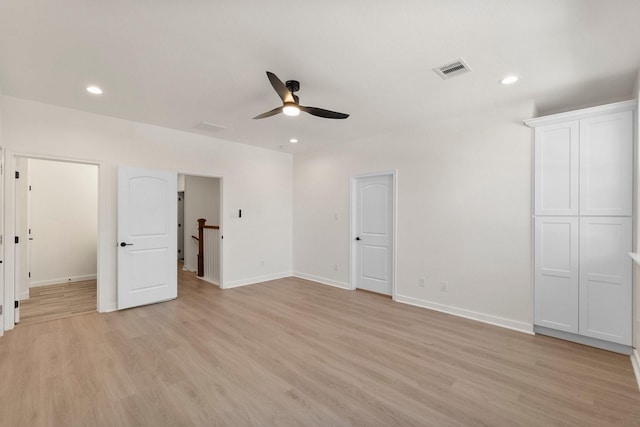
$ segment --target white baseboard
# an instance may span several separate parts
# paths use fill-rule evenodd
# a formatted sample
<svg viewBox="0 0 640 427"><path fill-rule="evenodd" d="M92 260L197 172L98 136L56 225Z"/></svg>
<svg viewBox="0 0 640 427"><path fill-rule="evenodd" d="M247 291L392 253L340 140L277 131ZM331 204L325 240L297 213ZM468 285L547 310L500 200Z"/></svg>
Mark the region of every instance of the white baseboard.
<svg viewBox="0 0 640 427"><path fill-rule="evenodd" d="M220 288L223 289L229 289L244 286L255 284L268 281L273 280L284 278L293 276L289 270L288 272L275 273L270 275L258 276L250 278L238 280L231 282L224 283Z"/></svg>
<svg viewBox="0 0 640 427"><path fill-rule="evenodd" d="M533 335L533 325L527 323L504 318L496 316L455 307L433 302L400 295L396 295L394 300L398 302L416 306L433 310L485 323L525 333Z"/></svg>
<svg viewBox="0 0 640 427"><path fill-rule="evenodd" d="M44 280L30 283L30 288L59 284L91 280L96 280L97 274L91 274L93 275L78 276Z"/></svg>
<svg viewBox="0 0 640 427"><path fill-rule="evenodd" d="M304 273L298 272L294 272L292 276L303 279L308 280L322 284L348 290L351 290L350 285L347 283L321 277Z"/></svg>
<svg viewBox="0 0 640 427"><path fill-rule="evenodd" d="M30 297L28 289L26 292L22 292L20 295L20 301L24 300L28 300Z"/></svg>
<svg viewBox="0 0 640 427"><path fill-rule="evenodd" d="M638 349L634 349L633 352L630 356L634 372L639 389L640 389L640 353Z"/></svg>
<svg viewBox="0 0 640 427"><path fill-rule="evenodd" d="M184 271L197 272L197 269L194 268L186 264L184 264L182 270Z"/></svg>
<svg viewBox="0 0 640 427"><path fill-rule="evenodd" d="M118 309L116 304L108 304L97 311L100 313L107 313L117 311Z"/></svg>

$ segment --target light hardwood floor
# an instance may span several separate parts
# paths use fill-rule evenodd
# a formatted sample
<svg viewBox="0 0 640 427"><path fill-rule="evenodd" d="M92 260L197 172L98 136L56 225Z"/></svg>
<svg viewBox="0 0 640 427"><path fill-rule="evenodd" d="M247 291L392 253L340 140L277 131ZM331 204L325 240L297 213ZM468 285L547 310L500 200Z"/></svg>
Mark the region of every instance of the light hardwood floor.
<svg viewBox="0 0 640 427"><path fill-rule="evenodd" d="M542 336L532 336L403 304L366 292L351 292L292 278L223 291L181 270L178 300L109 314L91 314L19 327L0 338L0 426L390 426L599 426L640 424L640 396L628 357Z"/></svg>
<svg viewBox="0 0 640 427"><path fill-rule="evenodd" d="M20 322L19 326L27 324L64 318L96 311L96 280L84 281L67 283L30 288L30 298L20 302Z"/></svg>

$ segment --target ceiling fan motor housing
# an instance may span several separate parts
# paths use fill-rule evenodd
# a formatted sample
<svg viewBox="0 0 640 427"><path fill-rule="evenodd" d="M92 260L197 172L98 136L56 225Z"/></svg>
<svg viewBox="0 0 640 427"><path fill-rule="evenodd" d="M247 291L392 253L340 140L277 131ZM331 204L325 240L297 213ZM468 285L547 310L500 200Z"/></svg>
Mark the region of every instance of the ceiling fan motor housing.
<svg viewBox="0 0 640 427"><path fill-rule="evenodd" d="M292 93L298 91L300 87L300 85L299 81L293 80L287 80L285 84L288 90Z"/></svg>

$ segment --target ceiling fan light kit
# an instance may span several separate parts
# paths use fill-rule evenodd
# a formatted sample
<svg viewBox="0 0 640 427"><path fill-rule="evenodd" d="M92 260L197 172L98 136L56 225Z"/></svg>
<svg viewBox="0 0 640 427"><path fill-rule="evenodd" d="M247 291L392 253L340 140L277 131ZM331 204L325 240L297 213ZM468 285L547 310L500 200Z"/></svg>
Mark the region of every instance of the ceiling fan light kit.
<svg viewBox="0 0 640 427"><path fill-rule="evenodd" d="M288 116L298 116L302 110L307 113L321 118L340 119L346 119L350 114L340 113L315 107L299 106L299 97L293 93L298 91L300 87L299 81L293 80L288 80L285 85L274 73L267 71L266 74L272 86L283 102L282 106L253 117L253 119L260 119L283 113Z"/></svg>
<svg viewBox="0 0 640 427"><path fill-rule="evenodd" d="M297 116L300 114L300 110L297 105L289 103L287 103L283 106L282 111L283 113L288 116Z"/></svg>

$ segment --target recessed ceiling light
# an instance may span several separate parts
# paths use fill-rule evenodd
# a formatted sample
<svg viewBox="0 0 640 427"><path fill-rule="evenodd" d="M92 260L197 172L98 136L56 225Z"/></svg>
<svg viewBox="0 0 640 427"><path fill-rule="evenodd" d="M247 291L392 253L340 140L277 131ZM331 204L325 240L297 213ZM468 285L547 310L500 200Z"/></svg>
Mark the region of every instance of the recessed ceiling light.
<svg viewBox="0 0 640 427"><path fill-rule="evenodd" d="M103 92L101 88L97 86L93 85L92 86L88 86L86 89L89 93L97 95L101 95Z"/></svg>
<svg viewBox="0 0 640 427"><path fill-rule="evenodd" d="M509 75L500 80L500 84L505 85L509 85L514 83L518 81L519 79L517 76L513 75Z"/></svg>
<svg viewBox="0 0 640 427"><path fill-rule="evenodd" d="M287 150L288 148L287 146L283 145L281 145L280 148L282 150Z"/></svg>
<svg viewBox="0 0 640 427"><path fill-rule="evenodd" d="M298 143L298 139L294 138L292 138L288 141L291 143Z"/></svg>

